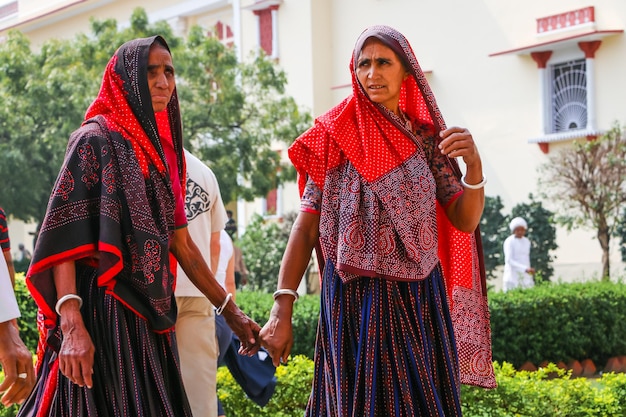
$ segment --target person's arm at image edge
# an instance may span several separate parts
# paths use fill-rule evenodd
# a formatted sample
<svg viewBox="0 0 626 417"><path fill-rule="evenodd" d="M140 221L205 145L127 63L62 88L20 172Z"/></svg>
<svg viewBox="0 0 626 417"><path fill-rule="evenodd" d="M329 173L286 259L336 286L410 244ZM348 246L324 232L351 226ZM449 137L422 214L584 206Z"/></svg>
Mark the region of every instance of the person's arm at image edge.
<svg viewBox="0 0 626 417"><path fill-rule="evenodd" d="M0 297L2 301L0 307L0 363L4 372L4 379L0 385L1 401L4 406L8 407L16 403L22 403L30 393L35 382L35 374L32 355L21 339L18 330L15 319L19 317L19 310L9 275L8 268L4 261L0 261Z"/></svg>

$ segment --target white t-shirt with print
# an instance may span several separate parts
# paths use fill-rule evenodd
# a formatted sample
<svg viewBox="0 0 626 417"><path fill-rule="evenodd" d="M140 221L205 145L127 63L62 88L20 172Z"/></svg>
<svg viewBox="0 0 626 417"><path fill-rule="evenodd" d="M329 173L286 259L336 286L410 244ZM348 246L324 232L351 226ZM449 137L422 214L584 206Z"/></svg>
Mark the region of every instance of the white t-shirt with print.
<svg viewBox="0 0 626 417"><path fill-rule="evenodd" d="M187 170L185 206L189 233L203 255L210 268L210 250L211 234L223 230L227 219L226 211L220 193L218 182L213 172L200 160L185 149L186 166ZM204 297L203 293L191 282L178 264L177 279L175 297Z"/></svg>

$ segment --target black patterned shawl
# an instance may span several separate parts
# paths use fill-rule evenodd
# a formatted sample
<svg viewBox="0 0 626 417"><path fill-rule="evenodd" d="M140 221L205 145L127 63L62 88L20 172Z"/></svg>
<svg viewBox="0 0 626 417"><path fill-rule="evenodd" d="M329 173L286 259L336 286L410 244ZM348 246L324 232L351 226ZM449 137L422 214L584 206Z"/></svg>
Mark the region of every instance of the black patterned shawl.
<svg viewBox="0 0 626 417"><path fill-rule="evenodd" d="M43 315L46 328L54 328L57 318L54 309L57 298L52 271L53 266L71 260L76 262L78 280L85 273L97 274L98 284L138 315L146 319L155 331L165 331L173 326L177 314L173 293L174 278L170 264L169 241L174 229L175 198L151 103L147 79L147 68L150 46L157 41L167 47L161 36L131 40L120 47L107 65L99 94L88 110L83 124L70 137L63 164L53 189L27 277L27 283ZM185 179L184 170L181 122L177 95L175 90L167 108L173 141L179 160L179 177Z"/></svg>

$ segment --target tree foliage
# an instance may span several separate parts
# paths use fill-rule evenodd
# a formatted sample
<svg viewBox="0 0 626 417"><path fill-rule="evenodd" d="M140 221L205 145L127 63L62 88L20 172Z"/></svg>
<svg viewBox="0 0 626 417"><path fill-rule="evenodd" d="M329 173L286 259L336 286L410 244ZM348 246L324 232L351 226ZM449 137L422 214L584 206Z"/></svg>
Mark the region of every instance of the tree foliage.
<svg viewBox="0 0 626 417"><path fill-rule="evenodd" d="M281 166L279 155L273 150L277 141L291 141L310 124L310 115L302 112L284 91L286 76L273 61L262 55L249 57L249 61L238 63L233 50L221 44L218 40L204 35L199 28L193 28L186 40L176 37L166 22L149 23L145 9L135 9L128 28L119 29L116 20L91 21L91 34L78 34L71 40L47 40L38 51L33 51L27 38L19 32L10 32L5 42L0 45L0 128L0 175L3 181L0 191L0 201L6 212L23 221L39 221L44 214L50 191L60 168L69 136L82 122L86 109L96 96L105 66L117 47L129 39L159 34L166 39L171 49L177 73L177 87L180 98L186 144L213 168L220 183L224 201L229 202L239 197L247 199L265 195L282 181L294 177L293 171Z"/></svg>
<svg viewBox="0 0 626 417"><path fill-rule="evenodd" d="M285 216L289 220L282 223L264 219L261 215L254 215L238 243L241 248L246 265L249 272L248 283L253 290L271 292L277 287L278 275L282 259L287 243L295 215Z"/></svg>
<svg viewBox="0 0 626 417"><path fill-rule="evenodd" d="M490 197L492 196L485 196L485 205L480 223L480 227L487 278L492 279L496 278L496 270L499 265L503 265L504 261L502 245L508 234L508 229L505 216L502 213L503 205L500 196Z"/></svg>
<svg viewBox="0 0 626 417"><path fill-rule="evenodd" d="M541 166L541 173L539 184L545 197L556 204L558 216L557 221L568 228L583 227L594 230L602 251L603 279L610 279L610 268L609 247L611 236L615 235L626 200L626 137L624 129L616 123L607 133L597 139L584 142L577 142L570 147L549 158L548 162Z"/></svg>
<svg viewBox="0 0 626 417"><path fill-rule="evenodd" d="M179 92L184 108L183 121L188 141L203 160L208 161L218 179L224 201L228 202L238 198L249 200L257 196L264 196L282 182L295 179L295 172L289 164L281 164L281 156L272 145L276 143L290 143L311 124L311 116L300 110L293 99L285 94L286 75L267 57L260 53L238 64L234 50L226 47L218 39L206 37L198 26L190 31L184 46L184 53L175 56L175 62L184 77L184 83L180 84Z"/></svg>

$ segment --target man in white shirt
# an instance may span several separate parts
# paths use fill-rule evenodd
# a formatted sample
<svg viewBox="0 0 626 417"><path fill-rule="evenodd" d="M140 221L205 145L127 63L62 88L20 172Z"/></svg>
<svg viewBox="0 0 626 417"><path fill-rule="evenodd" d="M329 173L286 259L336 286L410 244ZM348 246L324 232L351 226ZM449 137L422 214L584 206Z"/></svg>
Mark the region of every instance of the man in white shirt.
<svg viewBox="0 0 626 417"><path fill-rule="evenodd" d="M531 242L525 235L527 228L527 223L522 217L516 217L511 221L509 226L512 233L504 242L503 247L505 263L504 267L503 284L503 291L507 291L516 288L529 288L534 286L534 281L533 276L535 271L530 264L530 254Z"/></svg>
<svg viewBox="0 0 626 417"><path fill-rule="evenodd" d="M216 381L218 349L215 335L215 318L214 307L199 289L195 287L179 266L175 292L178 310L176 325L177 344L180 358L182 378L194 417L217 417ZM220 233L225 227L227 216L220 194L219 186L214 174L203 162L186 150L185 151L187 173L185 206L189 233L213 272L217 270L220 253Z"/></svg>
<svg viewBox="0 0 626 417"><path fill-rule="evenodd" d="M35 381L35 374L33 366L33 359L31 353L20 338L15 319L21 316L14 293L8 268L4 257L0 257L0 362L6 378L0 385L1 401L7 407L15 403L22 403L31 391Z"/></svg>

